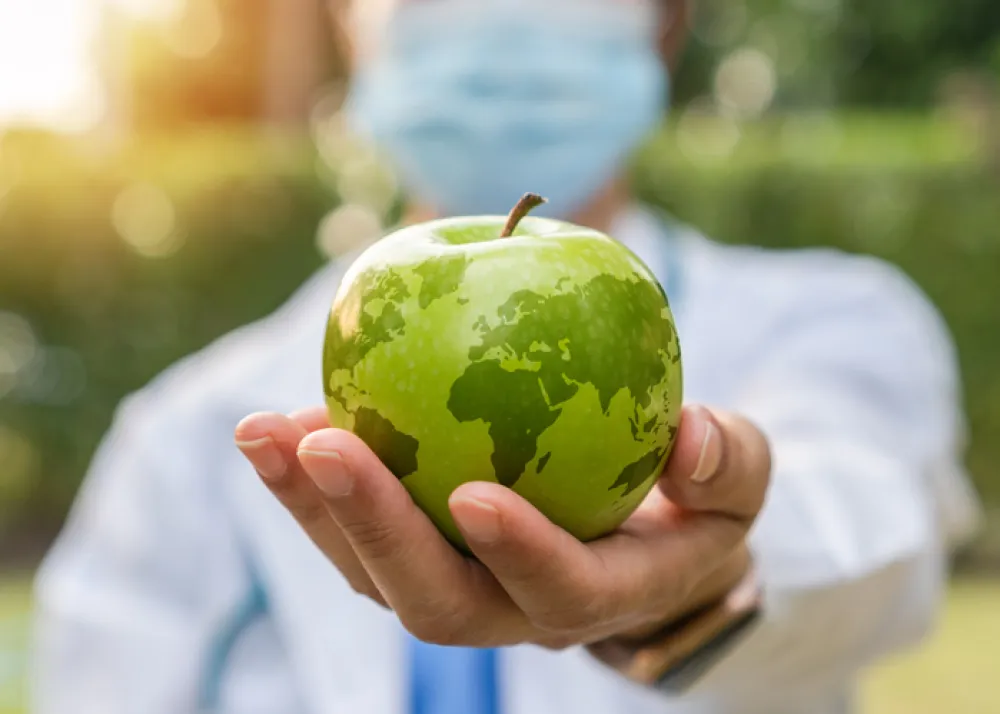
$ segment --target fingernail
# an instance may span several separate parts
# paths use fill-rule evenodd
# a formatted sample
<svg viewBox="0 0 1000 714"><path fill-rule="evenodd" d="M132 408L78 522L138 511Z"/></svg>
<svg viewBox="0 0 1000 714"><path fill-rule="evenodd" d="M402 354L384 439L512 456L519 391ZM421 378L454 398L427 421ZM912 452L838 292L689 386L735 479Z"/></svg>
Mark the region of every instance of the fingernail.
<svg viewBox="0 0 1000 714"><path fill-rule="evenodd" d="M287 462L280 452L272 437L268 436L251 441L237 441L237 446L251 463L262 478L268 481L275 481L283 477L287 469Z"/></svg>
<svg viewBox="0 0 1000 714"><path fill-rule="evenodd" d="M340 452L333 450L307 450L299 450L300 460L316 459L322 462L322 468L309 469L309 472L317 486L324 495L331 498L342 498L348 496L353 488L353 478L349 468Z"/></svg>
<svg viewBox="0 0 1000 714"><path fill-rule="evenodd" d="M719 430L711 419L706 416L705 431L696 467L690 478L693 483L703 484L712 479L716 473L721 459L721 436Z"/></svg>
<svg viewBox="0 0 1000 714"><path fill-rule="evenodd" d="M459 525L468 539L485 544L490 544L499 540L501 533L500 512L490 504L471 498L466 498L456 501L455 505L460 504L460 514Z"/></svg>

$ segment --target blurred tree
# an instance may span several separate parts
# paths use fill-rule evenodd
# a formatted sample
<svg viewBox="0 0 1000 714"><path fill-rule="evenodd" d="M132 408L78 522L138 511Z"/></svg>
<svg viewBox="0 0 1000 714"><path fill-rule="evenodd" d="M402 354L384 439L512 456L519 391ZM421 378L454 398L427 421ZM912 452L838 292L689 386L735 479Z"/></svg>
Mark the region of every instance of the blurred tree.
<svg viewBox="0 0 1000 714"><path fill-rule="evenodd" d="M850 0L848 8L851 17L863 22L870 37L868 54L855 76L842 77L840 84L842 100L855 104L922 104L932 99L936 86L952 72L968 67L988 67L1000 33L1000 4L992 0L952 0L914 3L909 0L881 0L877 2Z"/></svg>
<svg viewBox="0 0 1000 714"><path fill-rule="evenodd" d="M260 48L265 46L266 0L188 0L182 16L175 22L142 24L132 27L129 40L129 71L127 79L132 129L139 130L166 128L189 122L246 120L257 116L261 103L263 58Z"/></svg>
<svg viewBox="0 0 1000 714"><path fill-rule="evenodd" d="M188 123L260 121L300 124L305 122L315 90L336 74L338 68L322 0L185 0L180 16L171 21L132 26L128 43L129 69L126 82L132 129L139 131L156 130Z"/></svg>
<svg viewBox="0 0 1000 714"><path fill-rule="evenodd" d="M935 100L939 85L953 72L972 67L983 68L1000 65L1000 4L993 0L809 0L697 0L692 29L693 42L677 87L678 101L687 102L711 87L718 65L733 51L748 46L761 51L772 60L778 80L777 107L824 106L867 106L926 107Z"/></svg>

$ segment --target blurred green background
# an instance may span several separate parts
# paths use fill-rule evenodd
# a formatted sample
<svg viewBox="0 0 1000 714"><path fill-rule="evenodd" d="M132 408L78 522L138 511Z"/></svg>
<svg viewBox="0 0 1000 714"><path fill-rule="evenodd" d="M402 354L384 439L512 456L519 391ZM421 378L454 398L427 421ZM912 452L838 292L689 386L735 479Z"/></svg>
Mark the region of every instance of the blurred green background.
<svg viewBox="0 0 1000 714"><path fill-rule="evenodd" d="M0 573L0 657L0 714L22 710L30 570L57 532L90 458L119 400L177 359L277 307L328 255L373 237L390 225L399 207L393 179L371 151L344 132L337 110L343 87L344 52L327 19L330 7L319 0L40 0L32 4L0 3L0 102ZM661 132L636 157L634 176L640 194L722 241L782 247L827 246L877 255L902 266L937 304L954 333L962 364L970 437L968 464L989 516L981 535L958 560L959 573L942 627L926 650L881 668L864 696L872 712L1000 712L1000 691L990 683L1000 626L1000 489L1000 146L1000 2L986 0L698 0L687 59L675 83L675 111ZM34 63L45 72L3 72ZM56 4L77 9L59 15Z"/></svg>

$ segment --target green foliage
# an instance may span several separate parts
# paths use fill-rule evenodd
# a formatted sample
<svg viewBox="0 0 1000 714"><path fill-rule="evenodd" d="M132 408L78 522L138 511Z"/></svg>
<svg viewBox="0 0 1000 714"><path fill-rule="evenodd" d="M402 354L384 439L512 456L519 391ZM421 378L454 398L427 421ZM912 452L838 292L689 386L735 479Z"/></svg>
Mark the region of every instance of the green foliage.
<svg viewBox="0 0 1000 714"><path fill-rule="evenodd" d="M38 137L7 137L0 153L0 325L0 455L6 467L0 474L0 523L58 524L117 402L180 357L278 306L322 260L314 244L318 224L338 199L306 141L278 144L245 131L153 139L101 156ZM834 125L773 123L748 128L729 161L698 159L697 137L669 129L639 158L636 173L641 194L721 240L784 247L825 245L880 255L902 266L942 309L960 348L972 437L969 464L984 495L999 506L1000 422L1000 281L1000 185L979 157L982 149L962 128L909 118L858 117ZM170 235L145 236L130 221L166 223ZM138 208L138 220L127 210L132 200Z"/></svg>
<svg viewBox="0 0 1000 714"><path fill-rule="evenodd" d="M677 78L678 97L682 102L704 92L721 60L738 48L749 47L763 52L773 63L778 82L776 106L786 108L837 106L923 107L933 104L943 83L952 73L985 70L994 61L1000 24L1000 5L992 0L817 0L699 0L693 4L692 38Z"/></svg>
<svg viewBox="0 0 1000 714"><path fill-rule="evenodd" d="M313 245L317 224L335 200L313 171L313 156L301 142L290 148L231 132L144 143L101 157L45 137L9 136L0 149L0 177L11 177L0 203L0 458L10 467L9 453L21 454L14 467L0 470L0 483L18 484L19 501L0 499L0 523L27 520L34 527L47 528L60 519L98 440L108 425L117 402L171 363L222 334L277 307L321 260ZM4 359L12 349L33 358L12 379ZM138 204L119 208L116 229L115 207L125 188L140 187ZM167 257L146 257L121 238L123 228L143 250L177 249ZM18 322L12 315L26 317L33 334L9 329ZM171 234L154 243L165 221Z"/></svg>

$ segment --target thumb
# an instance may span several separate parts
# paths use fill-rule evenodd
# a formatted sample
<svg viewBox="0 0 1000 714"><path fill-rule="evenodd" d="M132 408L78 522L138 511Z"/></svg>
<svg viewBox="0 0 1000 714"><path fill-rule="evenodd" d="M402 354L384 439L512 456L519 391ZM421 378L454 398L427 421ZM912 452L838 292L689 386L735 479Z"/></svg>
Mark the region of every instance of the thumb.
<svg viewBox="0 0 1000 714"><path fill-rule="evenodd" d="M715 513L749 523L755 519L763 505L770 480L771 466L770 446L762 432L748 420L725 411L709 409L703 405L685 406L674 450L659 481L659 487L672 502L684 510Z"/></svg>

